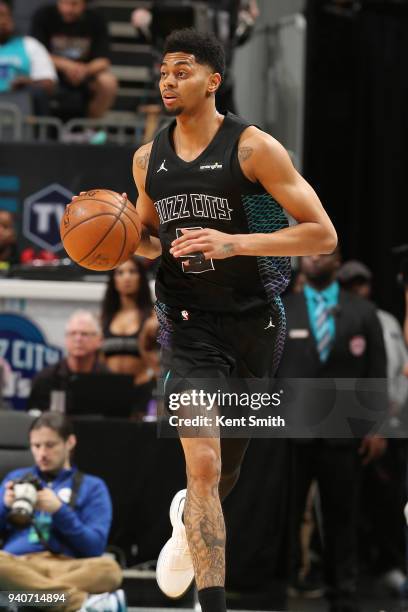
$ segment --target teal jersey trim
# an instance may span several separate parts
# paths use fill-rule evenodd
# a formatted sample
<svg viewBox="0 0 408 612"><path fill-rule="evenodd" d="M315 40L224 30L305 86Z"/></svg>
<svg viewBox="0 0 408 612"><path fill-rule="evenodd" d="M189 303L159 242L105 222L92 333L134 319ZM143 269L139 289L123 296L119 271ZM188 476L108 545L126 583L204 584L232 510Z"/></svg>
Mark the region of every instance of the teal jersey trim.
<svg viewBox="0 0 408 612"><path fill-rule="evenodd" d="M265 192L264 194L242 196L242 202L247 218L248 226L250 233L263 233L267 234L272 233L289 226L288 220L282 208L276 200L269 194ZM259 273L269 302L275 302L275 297L281 294L285 289L289 283L291 275L291 266L289 257L262 256L257 258Z"/></svg>

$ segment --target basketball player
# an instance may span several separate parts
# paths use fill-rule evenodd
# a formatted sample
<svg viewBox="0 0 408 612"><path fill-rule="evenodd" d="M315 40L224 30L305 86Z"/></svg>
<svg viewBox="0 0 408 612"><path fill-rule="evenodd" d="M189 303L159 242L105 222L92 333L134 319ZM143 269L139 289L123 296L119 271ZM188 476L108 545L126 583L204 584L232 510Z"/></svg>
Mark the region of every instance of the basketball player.
<svg viewBox="0 0 408 612"><path fill-rule="evenodd" d="M171 381L195 378L222 380L232 376L246 378L271 376L277 367L284 340L284 313L279 295L290 279L290 256L330 253L336 248L336 231L313 189L295 170L285 149L272 137L234 115L217 113L214 97L223 80L224 58L221 44L212 36L189 30L172 32L166 42L161 69L160 90L165 110L176 119L150 143L141 147L134 156L134 176L139 193L137 209L144 227L142 241L136 253L151 258L162 256L156 282L157 308L166 380L166 395L171 389ZM173 535L160 554L157 571L159 585L167 595L177 597L185 593L195 575L202 612L225 612L225 526L220 502L235 485L248 440L181 436L187 470L187 494L183 491L176 495L171 508ZM284 210L298 223L289 228Z"/></svg>

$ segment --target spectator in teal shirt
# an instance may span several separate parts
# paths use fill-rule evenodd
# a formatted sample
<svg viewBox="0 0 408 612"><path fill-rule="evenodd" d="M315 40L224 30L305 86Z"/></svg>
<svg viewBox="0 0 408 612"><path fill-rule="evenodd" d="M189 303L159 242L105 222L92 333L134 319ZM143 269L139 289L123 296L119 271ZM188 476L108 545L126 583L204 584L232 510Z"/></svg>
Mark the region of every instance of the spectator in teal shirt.
<svg viewBox="0 0 408 612"><path fill-rule="evenodd" d="M23 89L27 89L33 98L34 107L38 114L44 114L44 105L40 102L53 93L57 77L55 69L49 54L45 47L37 40L28 36L20 36L15 33L14 22L9 5L4 0L0 0L0 94Z"/></svg>

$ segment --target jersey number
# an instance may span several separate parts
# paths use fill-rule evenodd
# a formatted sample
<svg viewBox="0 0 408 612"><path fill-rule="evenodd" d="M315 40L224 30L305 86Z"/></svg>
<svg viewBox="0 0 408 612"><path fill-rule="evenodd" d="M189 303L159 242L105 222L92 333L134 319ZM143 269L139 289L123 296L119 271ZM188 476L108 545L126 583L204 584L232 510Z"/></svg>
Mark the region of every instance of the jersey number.
<svg viewBox="0 0 408 612"><path fill-rule="evenodd" d="M213 270L215 269L214 266L213 259L206 260L202 262L198 263L191 259L188 265L182 261L182 268L183 272L188 273L193 273L195 274ZM176 228L176 237L178 238L182 236L183 234L180 228ZM186 230L195 230L204 229L201 227L190 227L182 229ZM188 256L182 256L181 259L183 258L188 259Z"/></svg>

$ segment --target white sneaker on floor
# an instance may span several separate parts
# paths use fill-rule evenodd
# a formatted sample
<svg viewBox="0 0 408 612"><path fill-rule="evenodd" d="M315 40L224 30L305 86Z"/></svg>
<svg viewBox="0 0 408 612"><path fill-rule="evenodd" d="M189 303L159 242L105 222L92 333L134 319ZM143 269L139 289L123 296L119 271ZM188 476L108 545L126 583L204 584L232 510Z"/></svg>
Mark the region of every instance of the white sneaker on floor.
<svg viewBox="0 0 408 612"><path fill-rule="evenodd" d="M192 560L188 545L185 528L183 521L183 513L186 495L187 491L185 489L178 492L173 499L170 508L170 520L173 527L172 535L162 549L157 562L156 573L156 579L159 587L166 596L173 598L178 598L184 595L189 588L194 578L194 572Z"/></svg>
<svg viewBox="0 0 408 612"><path fill-rule="evenodd" d="M90 595L85 601L80 610L80 612L126 612L127 610L125 594L121 588L113 592L107 592L99 594Z"/></svg>

